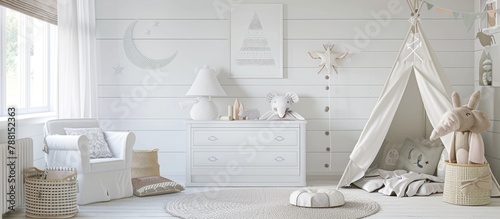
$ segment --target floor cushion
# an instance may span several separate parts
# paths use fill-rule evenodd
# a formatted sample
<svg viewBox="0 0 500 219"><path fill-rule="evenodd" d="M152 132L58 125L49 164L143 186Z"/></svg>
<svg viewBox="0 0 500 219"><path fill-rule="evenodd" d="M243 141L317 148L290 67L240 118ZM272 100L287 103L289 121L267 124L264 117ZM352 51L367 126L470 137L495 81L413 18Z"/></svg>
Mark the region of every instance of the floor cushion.
<svg viewBox="0 0 500 219"><path fill-rule="evenodd" d="M300 189L293 192L290 196L290 204L301 207L325 208L330 207L336 207L341 206L345 204L345 200L343 194L337 190L333 189L329 189L321 188L317 189L309 188L303 188L305 189Z"/></svg>
<svg viewBox="0 0 500 219"><path fill-rule="evenodd" d="M133 190L133 195L141 197L146 196L166 194L178 192L185 190L183 186L169 179L159 176L146 176L142 177L132 178Z"/></svg>

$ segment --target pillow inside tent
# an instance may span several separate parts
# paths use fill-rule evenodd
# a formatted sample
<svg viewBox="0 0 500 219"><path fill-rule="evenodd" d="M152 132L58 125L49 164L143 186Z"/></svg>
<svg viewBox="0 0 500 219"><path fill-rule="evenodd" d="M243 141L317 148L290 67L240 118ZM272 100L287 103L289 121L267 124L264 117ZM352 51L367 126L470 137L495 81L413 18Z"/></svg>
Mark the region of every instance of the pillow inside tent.
<svg viewBox="0 0 500 219"><path fill-rule="evenodd" d="M410 171L432 175L436 172L436 169L440 159L444 146L424 139L420 140L410 139L412 138L406 138L400 151L400 155L395 169L402 169Z"/></svg>
<svg viewBox="0 0 500 219"><path fill-rule="evenodd" d="M370 169L380 169L387 170L391 171L396 169L396 166L398 162L400 154L400 151L403 145L401 144L397 144L387 141L389 140L384 140L380 149L375 159L370 167Z"/></svg>

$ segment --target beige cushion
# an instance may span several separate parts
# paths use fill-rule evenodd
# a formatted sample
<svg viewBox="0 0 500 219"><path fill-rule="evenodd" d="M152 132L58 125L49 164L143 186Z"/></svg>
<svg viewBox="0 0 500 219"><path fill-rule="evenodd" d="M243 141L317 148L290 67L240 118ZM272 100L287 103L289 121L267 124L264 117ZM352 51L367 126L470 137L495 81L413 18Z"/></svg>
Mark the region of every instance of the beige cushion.
<svg viewBox="0 0 500 219"><path fill-rule="evenodd" d="M290 204L301 207L314 207L318 208L331 207L336 207L341 206L345 204L345 200L343 194L337 190L333 189L320 189L306 188L304 189L300 189L293 192L290 197Z"/></svg>
<svg viewBox="0 0 500 219"><path fill-rule="evenodd" d="M105 140L103 131L99 128L64 128L66 135L84 135L88 138L89 142L89 153L91 159L100 158L112 158L113 155L106 141Z"/></svg>
<svg viewBox="0 0 500 219"><path fill-rule="evenodd" d="M133 191L134 195L141 197L143 196L147 196L165 194L179 192L184 190L183 186L173 181L163 177L159 176L146 176L144 177L132 178Z"/></svg>
<svg viewBox="0 0 500 219"><path fill-rule="evenodd" d="M131 174L131 178L134 178L146 176L160 176L160 170L158 162L158 148L151 150L134 150L132 154Z"/></svg>

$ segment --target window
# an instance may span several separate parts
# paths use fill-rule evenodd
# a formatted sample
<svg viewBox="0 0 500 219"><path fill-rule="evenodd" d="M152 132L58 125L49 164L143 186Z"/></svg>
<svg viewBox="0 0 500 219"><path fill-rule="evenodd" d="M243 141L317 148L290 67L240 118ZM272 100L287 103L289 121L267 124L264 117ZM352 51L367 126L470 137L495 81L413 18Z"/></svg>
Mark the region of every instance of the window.
<svg viewBox="0 0 500 219"><path fill-rule="evenodd" d="M7 107L16 107L16 115L37 113L54 111L55 105L55 88L55 80L57 72L57 26L48 23L7 8L0 7L0 44L1 48L0 53L1 60L0 83L0 90L1 104L0 116L6 116Z"/></svg>

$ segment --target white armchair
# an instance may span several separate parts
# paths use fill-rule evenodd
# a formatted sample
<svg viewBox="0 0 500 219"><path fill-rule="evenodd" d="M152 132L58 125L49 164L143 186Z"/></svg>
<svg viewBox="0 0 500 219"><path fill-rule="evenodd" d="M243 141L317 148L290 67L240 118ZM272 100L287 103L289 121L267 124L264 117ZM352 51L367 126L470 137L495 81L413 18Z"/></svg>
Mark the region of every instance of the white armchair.
<svg viewBox="0 0 500 219"><path fill-rule="evenodd" d="M99 128L99 122L95 119L56 119L47 121L44 128L45 140L46 141L45 156L48 167L75 167L78 172L78 181L79 191L77 199L77 203L81 205L96 202L106 201L133 196L133 191L131 181L131 165L132 151L135 140L135 135L130 132L120 132L104 131L104 138L113 154L113 158L100 158L90 159L88 141L86 135L66 135L64 128Z"/></svg>

